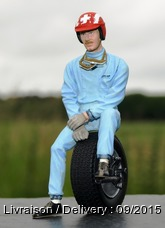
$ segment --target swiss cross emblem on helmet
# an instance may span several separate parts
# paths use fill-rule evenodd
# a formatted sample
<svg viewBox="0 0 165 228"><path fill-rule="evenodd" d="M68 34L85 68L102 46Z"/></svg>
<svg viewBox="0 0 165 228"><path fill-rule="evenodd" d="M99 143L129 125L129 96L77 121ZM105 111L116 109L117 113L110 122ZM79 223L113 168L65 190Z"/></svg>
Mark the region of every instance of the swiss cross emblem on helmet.
<svg viewBox="0 0 165 228"><path fill-rule="evenodd" d="M98 24L99 23L100 15L96 13L87 13L85 14L84 14L80 17L78 23L77 21L77 26L81 24L81 25L84 24L89 23L94 24Z"/></svg>

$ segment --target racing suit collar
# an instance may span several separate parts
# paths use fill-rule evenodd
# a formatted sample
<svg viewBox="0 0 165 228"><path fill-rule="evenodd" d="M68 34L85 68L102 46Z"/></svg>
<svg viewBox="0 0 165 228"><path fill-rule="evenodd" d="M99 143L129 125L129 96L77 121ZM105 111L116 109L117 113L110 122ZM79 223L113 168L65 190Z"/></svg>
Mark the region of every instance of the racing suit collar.
<svg viewBox="0 0 165 228"><path fill-rule="evenodd" d="M104 47L101 51L97 52L92 52L94 53L90 52L86 51L86 52L80 60L79 63L80 67L84 69L85 70L92 70L96 68L97 66L105 64L107 60L107 55L105 50Z"/></svg>

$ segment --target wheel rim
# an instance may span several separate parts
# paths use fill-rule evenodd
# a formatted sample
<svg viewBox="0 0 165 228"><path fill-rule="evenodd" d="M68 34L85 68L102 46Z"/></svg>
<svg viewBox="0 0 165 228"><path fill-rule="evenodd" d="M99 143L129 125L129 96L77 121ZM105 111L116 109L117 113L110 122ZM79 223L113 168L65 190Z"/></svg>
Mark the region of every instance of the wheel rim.
<svg viewBox="0 0 165 228"><path fill-rule="evenodd" d="M118 193L120 192L120 188L116 186L113 182L108 182L110 183L102 183L101 185L101 189L105 195L109 198L115 198ZM123 167L122 168L122 164L121 162L116 166L114 167L117 169L122 169ZM119 157L118 153L115 150L114 153L114 158ZM123 180L122 176L123 176L121 172L119 175L121 179L121 180L120 184Z"/></svg>

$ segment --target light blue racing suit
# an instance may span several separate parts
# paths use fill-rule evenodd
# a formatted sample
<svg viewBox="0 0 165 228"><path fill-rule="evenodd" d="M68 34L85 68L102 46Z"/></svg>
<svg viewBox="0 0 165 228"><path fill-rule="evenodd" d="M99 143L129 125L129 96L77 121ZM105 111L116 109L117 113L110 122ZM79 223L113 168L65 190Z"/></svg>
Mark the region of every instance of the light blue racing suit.
<svg viewBox="0 0 165 228"><path fill-rule="evenodd" d="M85 70L79 67L79 62L82 57L82 55L68 63L64 72L64 82L62 88L62 94L63 102L69 118L70 118L76 114L79 114L85 111L91 112L90 121L84 125L88 131L94 130L98 130L97 157L100 158L107 158L113 154L114 138L115 133L120 126L120 114L117 107L125 97L125 91L128 78L128 67L124 60L107 52L107 61L105 64L99 65L94 70ZM76 143L72 136L73 131L66 126L61 132L51 147L50 177L49 178L49 194L51 199L61 199L63 194L63 188L65 177L65 170L66 152L75 146ZM89 58L101 59L103 55L104 47L100 52L95 53L85 52Z"/></svg>

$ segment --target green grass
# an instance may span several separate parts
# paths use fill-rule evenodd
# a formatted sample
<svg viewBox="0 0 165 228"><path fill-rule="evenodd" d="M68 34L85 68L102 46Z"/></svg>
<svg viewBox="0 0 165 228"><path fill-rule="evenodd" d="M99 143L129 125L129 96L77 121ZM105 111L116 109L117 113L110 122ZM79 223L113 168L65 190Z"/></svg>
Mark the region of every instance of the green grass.
<svg viewBox="0 0 165 228"><path fill-rule="evenodd" d="M61 121L39 122L34 122L26 120L9 122L8 121L0 122L0 181L1 185L0 192L0 197L42 197L47 196L48 188L50 153L50 147L63 127L65 126L65 123ZM165 155L164 151L165 145L164 137L165 133L165 122L123 122L120 129L117 133L117 135L121 141L125 150L128 162L129 172L128 194L165 194L165 184L164 180L165 172L165 168L164 163L165 159ZM65 180L64 192L65 196L72 196L72 191L70 181L70 162L72 151L68 151L67 156L66 181Z"/></svg>
<svg viewBox="0 0 165 228"><path fill-rule="evenodd" d="M133 194L165 194L165 185L164 181L165 169L164 163L165 159L165 155L164 151L165 145L164 137L165 133L165 122L141 122L133 123L124 123L120 130L118 134L121 139L126 152L128 162L129 172L129 178L128 193Z"/></svg>

